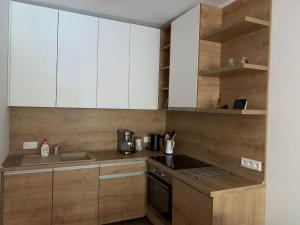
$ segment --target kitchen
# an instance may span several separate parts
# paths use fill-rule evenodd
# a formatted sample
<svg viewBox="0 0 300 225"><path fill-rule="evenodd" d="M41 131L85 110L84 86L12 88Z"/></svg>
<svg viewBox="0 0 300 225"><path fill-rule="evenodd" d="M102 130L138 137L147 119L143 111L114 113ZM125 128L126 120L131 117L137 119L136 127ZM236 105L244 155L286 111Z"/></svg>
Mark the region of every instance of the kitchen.
<svg viewBox="0 0 300 225"><path fill-rule="evenodd" d="M298 213L291 214L299 203L296 191L299 184L293 180L287 194L283 190L287 177L278 170L278 163L284 163L279 167L286 173L293 174L292 166L297 164L297 151L286 154L278 148L283 145L293 149L297 139L291 133L294 126L290 123L291 117L277 108L293 104L297 80L295 68L291 66L300 57L281 43L285 31L291 33L289 43L297 43L291 26L281 27L280 19L287 16L288 12L297 9L298 3L288 7L278 0L199 1L195 0L163 3L142 1L108 3L104 1L36 0L9 1L1 2L0 38L1 86L0 130L1 158L1 225L94 225L98 224L181 225L257 225L298 224ZM282 72L289 70L286 76L294 82L283 82ZM281 52L288 56L288 60L280 60ZM295 23L292 16L283 22ZM283 193L290 196L283 200Z"/></svg>

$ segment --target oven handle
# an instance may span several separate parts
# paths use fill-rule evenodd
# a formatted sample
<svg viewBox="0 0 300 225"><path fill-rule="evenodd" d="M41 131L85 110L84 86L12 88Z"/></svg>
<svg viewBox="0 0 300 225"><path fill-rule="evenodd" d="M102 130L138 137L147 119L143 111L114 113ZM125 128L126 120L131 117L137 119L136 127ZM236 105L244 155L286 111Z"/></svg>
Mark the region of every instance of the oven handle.
<svg viewBox="0 0 300 225"><path fill-rule="evenodd" d="M148 174L148 178L149 178L155 182L160 185L167 190L171 189L166 185L156 179L154 179L156 178L152 176L154 175Z"/></svg>

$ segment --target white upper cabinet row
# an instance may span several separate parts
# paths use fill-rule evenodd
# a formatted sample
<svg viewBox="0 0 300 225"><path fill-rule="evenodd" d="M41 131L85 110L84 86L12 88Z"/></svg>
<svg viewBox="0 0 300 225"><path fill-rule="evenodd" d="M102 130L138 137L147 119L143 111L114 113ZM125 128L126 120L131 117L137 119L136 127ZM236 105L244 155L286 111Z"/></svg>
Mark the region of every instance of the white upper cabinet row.
<svg viewBox="0 0 300 225"><path fill-rule="evenodd" d="M171 41L170 66L169 101L169 108L180 108L195 109L197 106L197 90L198 76L199 54L199 48L200 16L200 4L198 6L192 9L171 23Z"/></svg>
<svg viewBox="0 0 300 225"><path fill-rule="evenodd" d="M63 11L11 1L10 47L9 106L46 107L95 108L122 109L158 109L158 83L159 65L160 31L157 29L109 20Z"/></svg>

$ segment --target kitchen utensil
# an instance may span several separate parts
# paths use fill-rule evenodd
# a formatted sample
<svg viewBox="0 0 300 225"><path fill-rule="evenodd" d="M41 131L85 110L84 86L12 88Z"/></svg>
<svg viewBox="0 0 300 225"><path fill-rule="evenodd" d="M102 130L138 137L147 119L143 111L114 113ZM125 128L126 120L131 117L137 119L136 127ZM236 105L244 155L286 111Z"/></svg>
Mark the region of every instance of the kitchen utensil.
<svg viewBox="0 0 300 225"><path fill-rule="evenodd" d="M166 140L166 143L165 154L170 155L171 155L175 152L173 150L175 146L175 141L173 140Z"/></svg>

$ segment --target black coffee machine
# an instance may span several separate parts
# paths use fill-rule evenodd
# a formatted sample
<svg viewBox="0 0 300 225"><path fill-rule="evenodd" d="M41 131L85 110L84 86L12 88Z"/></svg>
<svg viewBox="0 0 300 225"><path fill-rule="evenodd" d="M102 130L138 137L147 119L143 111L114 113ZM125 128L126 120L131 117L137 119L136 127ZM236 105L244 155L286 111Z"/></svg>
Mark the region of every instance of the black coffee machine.
<svg viewBox="0 0 300 225"><path fill-rule="evenodd" d="M165 135L157 134L150 134L150 146L149 150L152 151L156 152L161 150L164 146L165 138L164 140Z"/></svg>

